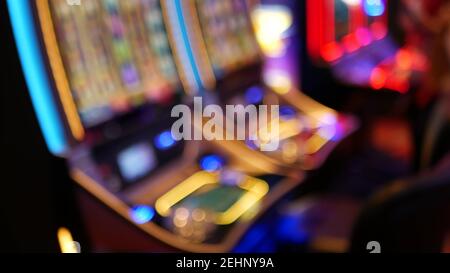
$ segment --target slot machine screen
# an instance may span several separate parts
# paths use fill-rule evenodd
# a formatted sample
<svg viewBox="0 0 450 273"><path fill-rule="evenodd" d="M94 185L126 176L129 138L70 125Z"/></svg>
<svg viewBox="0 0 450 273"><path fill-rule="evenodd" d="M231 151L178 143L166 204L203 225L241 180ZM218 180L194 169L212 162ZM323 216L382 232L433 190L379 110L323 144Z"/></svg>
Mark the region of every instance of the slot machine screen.
<svg viewBox="0 0 450 273"><path fill-rule="evenodd" d="M137 180L143 177L156 167L157 161L154 150L151 146L146 143L139 143L120 152L118 156L118 164L120 172L123 178L128 182Z"/></svg>
<svg viewBox="0 0 450 273"><path fill-rule="evenodd" d="M249 17L247 4L245 0L232 0L228 1L216 0L195 0L199 20L206 47L207 52L215 74L219 77L223 76L230 72L240 68L257 62L259 58L259 47L254 36L252 25Z"/></svg>
<svg viewBox="0 0 450 273"><path fill-rule="evenodd" d="M180 83L170 48L167 34L164 25L159 0L94 0L84 1L78 6L68 5L66 0L50 0L49 4L57 41L66 76L83 125L88 128L98 125L121 114L129 112L148 103L157 104L171 98L180 87Z"/></svg>

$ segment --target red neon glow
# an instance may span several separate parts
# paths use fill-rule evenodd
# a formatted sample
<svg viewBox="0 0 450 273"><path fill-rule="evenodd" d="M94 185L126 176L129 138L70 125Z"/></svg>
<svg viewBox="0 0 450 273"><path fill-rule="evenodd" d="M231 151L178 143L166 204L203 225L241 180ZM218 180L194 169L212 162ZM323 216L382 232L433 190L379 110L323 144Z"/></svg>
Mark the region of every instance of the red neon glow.
<svg viewBox="0 0 450 273"><path fill-rule="evenodd" d="M409 90L410 86L408 79L408 78L399 77L393 76L387 80L385 84L385 88L404 94Z"/></svg>
<svg viewBox="0 0 450 273"><path fill-rule="evenodd" d="M343 56L343 51L339 44L335 42L332 42L322 47L321 53L321 57L326 61L331 62L335 61Z"/></svg>
<svg viewBox="0 0 450 273"><path fill-rule="evenodd" d="M349 34L344 37L343 38L342 43L344 46L347 52L350 53L357 51L360 47L360 45L355 35L353 34Z"/></svg>
<svg viewBox="0 0 450 273"><path fill-rule="evenodd" d="M307 0L307 14L314 14L314 16L307 16L307 33L308 37L307 42L308 50L311 55L316 58L320 58L320 51L324 43L325 37L325 27L324 16L325 8L323 0Z"/></svg>
<svg viewBox="0 0 450 273"><path fill-rule="evenodd" d="M325 25L323 26L324 28L325 37L324 44L327 43L335 41L336 33L336 28L335 24L336 20L335 15L335 8L334 4L331 4L328 2L332 2L334 3L334 0L321 0L323 3L322 10L323 8L323 13L325 17L325 22L324 20Z"/></svg>
<svg viewBox="0 0 450 273"><path fill-rule="evenodd" d="M381 89L385 86L387 79L387 74L385 70L380 68L374 68L372 71L370 79L370 84L372 88L377 90Z"/></svg>
<svg viewBox="0 0 450 273"><path fill-rule="evenodd" d="M354 33L357 29L362 27L367 24L367 17L366 17L361 4L357 4L359 5L349 7L350 17L350 31Z"/></svg>
<svg viewBox="0 0 450 273"><path fill-rule="evenodd" d="M377 40L383 39L387 35L388 31L386 26L384 23L380 22L374 22L370 27L372 31L374 39Z"/></svg>

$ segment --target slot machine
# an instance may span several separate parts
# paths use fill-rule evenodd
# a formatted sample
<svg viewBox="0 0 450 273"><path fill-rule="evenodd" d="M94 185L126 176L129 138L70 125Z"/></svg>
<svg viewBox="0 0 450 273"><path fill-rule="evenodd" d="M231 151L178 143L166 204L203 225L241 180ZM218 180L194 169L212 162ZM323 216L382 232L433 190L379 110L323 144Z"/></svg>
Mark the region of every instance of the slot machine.
<svg viewBox="0 0 450 273"><path fill-rule="evenodd" d="M392 11L397 9L398 1L378 0L326 0L314 1L306 1L305 11L308 15L306 21L307 40L306 45L308 54L315 66L321 67L329 65L333 75L339 81L352 86L365 87L375 90L383 89L404 93L411 89L410 82L426 69L426 59L422 53L409 44L405 44L394 37L394 24L398 24Z"/></svg>
<svg viewBox="0 0 450 273"><path fill-rule="evenodd" d="M176 140L170 130L175 120L170 114L173 107L191 99L194 94L201 94L208 86L207 73L198 68L192 50L202 39L191 41L187 34L181 1L133 0L125 1L111 0L68 1L64 0L9 0L7 3L17 47L32 103L49 151L55 156L65 159L72 179L79 187L77 198L91 251L159 251L224 252L233 251L258 219L288 193L302 182L305 173L297 170L287 171L272 161L262 158L245 146L233 146L232 150L240 156L232 156L227 145L211 145L207 142ZM240 36L228 33L227 39L237 39L248 48L242 53L250 63L260 58L254 51L257 47L248 29ZM221 59L219 65L229 70L242 64L240 59L228 60ZM246 17L243 9L238 15L241 28ZM226 3L221 12L232 15ZM228 48L232 54L242 48Z"/></svg>
<svg viewBox="0 0 450 273"><path fill-rule="evenodd" d="M207 94L216 98L223 105L243 105L247 107L254 105L280 105L280 117L274 122L279 122L279 132L280 144L278 148L273 151L260 152L260 145L268 140L256 132L256 138L247 137L245 140L238 142L217 143L229 152L237 157L240 150L246 147L255 152L253 157L261 157L280 166L285 166L296 169L310 170L319 168L336 145L356 128L356 122L352 117L341 114L311 99L295 88L293 83L297 80L280 75L264 73L263 69L264 59L256 38L249 14L249 5L255 5L244 0L226 1L204 0L194 1L174 1L169 3L180 6L180 12L187 28L188 38L192 45L193 55L204 78ZM248 120L250 135L252 134L252 120Z"/></svg>

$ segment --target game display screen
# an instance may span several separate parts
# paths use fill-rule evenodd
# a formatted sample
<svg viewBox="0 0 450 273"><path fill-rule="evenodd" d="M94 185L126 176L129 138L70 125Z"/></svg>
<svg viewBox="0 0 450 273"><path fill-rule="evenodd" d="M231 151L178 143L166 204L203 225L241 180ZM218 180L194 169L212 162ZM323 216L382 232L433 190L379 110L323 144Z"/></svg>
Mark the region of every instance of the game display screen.
<svg viewBox="0 0 450 273"><path fill-rule="evenodd" d="M163 16L159 1L155 0L89 0L78 6L69 6L65 0L50 0L50 7L52 19L67 78L82 121L85 127L91 127L102 123L113 118L119 114L126 113L147 103L157 104L170 98L181 87L163 20Z"/></svg>
<svg viewBox="0 0 450 273"><path fill-rule="evenodd" d="M197 10L203 36L205 40L207 50L215 75L220 77L229 72L258 61L259 56L259 47L255 38L248 12L248 8L245 0L232 0L228 1L216 0L195 0Z"/></svg>

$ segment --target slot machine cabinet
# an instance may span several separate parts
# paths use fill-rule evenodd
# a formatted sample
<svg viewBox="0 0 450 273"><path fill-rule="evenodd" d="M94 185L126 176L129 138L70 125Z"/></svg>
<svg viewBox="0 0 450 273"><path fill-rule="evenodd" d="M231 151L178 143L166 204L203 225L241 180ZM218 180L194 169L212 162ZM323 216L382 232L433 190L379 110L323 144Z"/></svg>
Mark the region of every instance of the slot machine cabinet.
<svg viewBox="0 0 450 273"><path fill-rule="evenodd" d="M263 70L264 59L256 38L249 14L249 2L244 0L230 1L169 1L169 5L178 6L189 36L187 39L191 42L193 50L192 54L196 59L197 68L203 76L203 80L207 95L215 97L222 105L280 105L280 130L281 142L280 147L274 151L261 153L257 151L261 146L261 139L243 141L231 143L215 142L231 153L242 150L235 147L246 147L255 152L253 157L262 157L269 161L281 166L286 166L296 169L310 170L317 169L326 159L329 154L338 143L355 129L357 125L354 118L341 114L313 100L296 89L289 78L264 75ZM249 124L256 121L249 120Z"/></svg>
<svg viewBox="0 0 450 273"><path fill-rule="evenodd" d="M379 0L374 1L364 0L351 1L343 0L329 0L311 1L307 0L305 4L307 38L305 43L308 57L314 67L329 67L333 76L339 81L349 86L363 87L375 90L385 89L403 94L409 91L413 80L426 69L426 60L423 54L415 48L398 39L398 26L393 25L398 22L394 17L399 6L399 1ZM314 69L307 73L314 74Z"/></svg>
<svg viewBox="0 0 450 273"><path fill-rule="evenodd" d="M196 92L199 82L187 51L189 43L185 40L180 44L175 33L183 30L166 22L174 19L169 14L180 10L165 5L166 1L148 0L135 1L99 0L81 1L80 5L70 5L64 0L9 0L7 3L16 42L28 88L48 150L55 156L66 160L71 177L79 187L78 202L93 251L158 251L226 252L234 250L255 221L302 181L303 173L282 173L277 165L247 153L249 149L240 149L240 157L233 157L212 145L197 141L176 141L170 132L174 119L170 114L172 108Z"/></svg>

